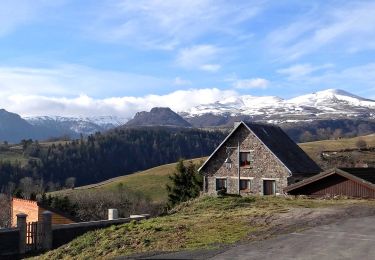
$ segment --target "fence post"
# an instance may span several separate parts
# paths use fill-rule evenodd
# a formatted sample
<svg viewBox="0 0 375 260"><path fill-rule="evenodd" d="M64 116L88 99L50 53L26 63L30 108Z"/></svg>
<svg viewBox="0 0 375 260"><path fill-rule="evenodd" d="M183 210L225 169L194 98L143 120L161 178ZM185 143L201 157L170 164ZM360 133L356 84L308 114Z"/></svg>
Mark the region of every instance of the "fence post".
<svg viewBox="0 0 375 260"><path fill-rule="evenodd" d="M52 249L52 213L49 211L45 211L42 213L43 219L43 223L42 221L43 229L42 243L42 247L44 250L48 250Z"/></svg>
<svg viewBox="0 0 375 260"><path fill-rule="evenodd" d="M108 209L108 220L113 220L118 219L118 210L116 209Z"/></svg>
<svg viewBox="0 0 375 260"><path fill-rule="evenodd" d="M16 215L17 217L17 227L19 230L19 254L25 254L26 250L26 242L27 230L27 226L26 222L27 214L21 213L20 213Z"/></svg>

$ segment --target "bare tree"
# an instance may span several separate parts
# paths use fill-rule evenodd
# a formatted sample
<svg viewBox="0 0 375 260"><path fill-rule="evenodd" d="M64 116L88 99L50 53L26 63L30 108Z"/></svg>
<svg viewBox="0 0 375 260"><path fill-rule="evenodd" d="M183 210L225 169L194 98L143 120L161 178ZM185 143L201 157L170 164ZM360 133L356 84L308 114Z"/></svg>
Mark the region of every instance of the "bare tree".
<svg viewBox="0 0 375 260"><path fill-rule="evenodd" d="M361 150L362 149L368 148L367 147L367 143L364 139L360 138L361 139L358 139L356 143L356 147Z"/></svg>
<svg viewBox="0 0 375 260"><path fill-rule="evenodd" d="M68 188L73 189L75 186L76 178L74 177L70 177L66 179L65 182L65 186Z"/></svg>
<svg viewBox="0 0 375 260"><path fill-rule="evenodd" d="M22 191L21 193L23 198L28 199L30 199L32 194L33 194L34 190L34 186L33 179L30 177L25 177L20 180L20 185L19 183L20 188Z"/></svg>
<svg viewBox="0 0 375 260"><path fill-rule="evenodd" d="M0 228L3 227L9 227L11 223L10 208L10 202L9 197L4 194L0 194Z"/></svg>
<svg viewBox="0 0 375 260"><path fill-rule="evenodd" d="M109 208L115 208L119 210L119 215L122 217L126 217L132 214L136 214L147 213L153 215L161 213L163 205L154 203L142 196L130 191L123 187L118 187L118 189L114 190L91 189L69 194L68 197L71 203L75 204L77 206L76 213L77 217L84 221L106 219Z"/></svg>

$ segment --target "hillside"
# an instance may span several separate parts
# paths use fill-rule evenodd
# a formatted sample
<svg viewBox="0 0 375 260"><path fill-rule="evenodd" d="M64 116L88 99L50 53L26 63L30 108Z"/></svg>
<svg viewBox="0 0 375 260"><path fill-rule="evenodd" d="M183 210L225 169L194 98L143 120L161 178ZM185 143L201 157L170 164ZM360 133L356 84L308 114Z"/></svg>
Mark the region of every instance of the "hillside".
<svg viewBox="0 0 375 260"><path fill-rule="evenodd" d="M154 202L166 202L167 198L167 192L165 187L169 182L169 177L175 170L177 162L171 164L167 164L156 167L143 171L128 175L118 177L107 180L106 181L90 185L83 186L72 189L63 190L50 193L52 195L60 195L58 196L70 195L74 193L80 193L85 190L91 189L95 190L99 189L106 190L116 190L119 185L122 185L128 189L134 192L140 193ZM205 157L201 158L193 159L191 161L196 164L200 163L206 159Z"/></svg>
<svg viewBox="0 0 375 260"><path fill-rule="evenodd" d="M99 182L122 175L136 172L160 165L175 162L182 158L195 158L209 155L223 139L226 134L216 131L204 131L196 129L161 127L144 127L140 128L130 128L116 129L103 134L98 133L91 135L86 139L74 140L65 143L61 142L55 143L45 148L41 143L29 141L19 148L23 156L36 158L36 160L28 160L26 165L21 169L17 165L2 167L5 162L0 162L0 169L7 170L0 175L0 189L12 182L18 184L21 179L27 176L32 176L36 184L43 179L43 183L49 183L50 187L58 187L65 186L65 181L71 177L75 177L75 185L80 186Z"/></svg>
<svg viewBox="0 0 375 260"><path fill-rule="evenodd" d="M63 190L52 193L55 194L65 194L78 193L83 190L92 189L96 189L113 190L120 184L133 191L142 193L142 194L156 202L165 202L167 197L166 194L165 186L168 182L168 176L173 173L176 163L166 164L143 171L123 176L118 177L94 184L78 187L73 190ZM331 140L303 143L299 144L302 149L311 157L320 164L323 165L319 157L322 151L331 151L336 152L342 150L354 149L356 153L361 153L360 151L357 151L356 142L361 139L366 141L369 147L375 147L375 134L366 136L346 139ZM191 160L195 163L200 163L200 161L204 161L206 157ZM363 151L362 150L362 155L364 158L368 157L367 152ZM371 152L375 164L375 154Z"/></svg>
<svg viewBox="0 0 375 260"><path fill-rule="evenodd" d="M337 140L326 140L311 142L301 143L300 146L302 149L310 155L316 154L316 153L324 151L337 151L349 149L355 149L357 148L356 144L359 140L363 140L367 143L368 147L375 147L375 134L370 134L372 135L363 136L352 138L344 138Z"/></svg>
<svg viewBox="0 0 375 260"><path fill-rule="evenodd" d="M279 234L324 224L348 217L348 211L356 215L369 214L368 208L374 209L375 205L373 201L357 200L317 200L298 198L270 197L214 197L204 196L197 199L179 205L165 216L145 220L138 223L134 222L87 233L69 243L38 257L40 259L108 259L123 255L139 254L143 253L145 257L153 252L163 252L198 249L203 248L214 248L235 243L239 241L250 241L259 240Z"/></svg>

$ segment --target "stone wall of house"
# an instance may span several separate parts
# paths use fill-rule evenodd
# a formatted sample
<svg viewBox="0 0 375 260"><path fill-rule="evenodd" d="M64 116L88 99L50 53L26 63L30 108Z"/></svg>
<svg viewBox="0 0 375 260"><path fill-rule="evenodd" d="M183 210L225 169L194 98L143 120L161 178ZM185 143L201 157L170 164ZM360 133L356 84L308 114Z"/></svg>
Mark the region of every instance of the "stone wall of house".
<svg viewBox="0 0 375 260"><path fill-rule="evenodd" d="M251 190L241 193L254 194L263 194L263 179L271 179L276 181L276 194L282 193L284 188L288 185L288 178L289 174L288 170L274 154L248 129L243 125L241 125L224 144L223 144L206 165L202 172L206 177L206 192L210 194L216 194L216 178L227 178L227 193L235 194L238 193L238 175L237 171L238 167L238 156L237 149L230 149L230 158L233 163L230 169L227 168L224 162L227 157L227 151L226 147L237 147L239 141L240 144L240 151L243 152L251 151L253 157L253 161L250 167L240 167L240 173L241 179L251 179Z"/></svg>

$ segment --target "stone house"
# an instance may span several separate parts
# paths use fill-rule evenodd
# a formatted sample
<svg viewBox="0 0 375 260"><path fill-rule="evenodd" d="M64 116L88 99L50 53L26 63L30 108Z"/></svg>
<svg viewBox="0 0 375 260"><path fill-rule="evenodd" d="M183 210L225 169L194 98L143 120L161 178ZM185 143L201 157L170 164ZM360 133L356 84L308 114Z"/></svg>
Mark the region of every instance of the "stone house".
<svg viewBox="0 0 375 260"><path fill-rule="evenodd" d="M321 169L281 128L273 125L267 124L236 122L234 128L231 132L209 157L204 164L200 167L199 171L204 177L204 192L210 194L215 194L221 190L225 190L229 194L244 194L276 195L283 193L283 189L289 185L319 173Z"/></svg>
<svg viewBox="0 0 375 260"><path fill-rule="evenodd" d="M52 224L69 224L77 222L73 217L65 213L47 206L43 205L36 201L29 200L16 198L12 198L11 204L11 208L12 226L16 226L17 220L17 214L23 213L27 215L26 221L27 223L40 221L42 218L42 213L45 211L50 211L52 214Z"/></svg>

